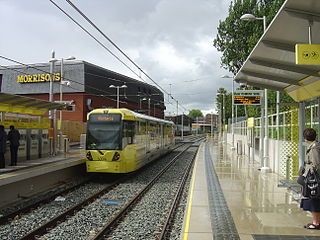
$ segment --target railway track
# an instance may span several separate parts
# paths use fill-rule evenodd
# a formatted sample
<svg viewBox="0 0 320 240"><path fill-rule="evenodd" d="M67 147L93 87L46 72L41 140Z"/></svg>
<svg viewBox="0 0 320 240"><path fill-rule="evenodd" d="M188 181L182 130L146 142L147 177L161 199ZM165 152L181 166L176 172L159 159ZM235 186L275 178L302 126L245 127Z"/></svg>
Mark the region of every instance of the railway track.
<svg viewBox="0 0 320 240"><path fill-rule="evenodd" d="M142 201L142 199L155 185L160 183L164 181L163 178L165 174L170 174L171 167L176 164L178 160L186 159L189 154L189 159L183 163L188 162L188 164L184 172L182 180L179 182L178 187L174 187L174 191L164 195L163 198L171 198L172 192L176 192L173 198L174 199L170 199L170 206L169 211L163 212L161 213L168 216L164 221L160 221L158 224L152 225L156 228L151 230L155 233L154 239L165 239L170 233L171 224L174 217L177 206L182 195L185 184L190 172L193 162L197 147L193 147L195 148L191 151L187 151L191 149L189 148L186 149L178 155L156 176L151 180L147 186L146 186L137 194L109 221L105 225L94 237L90 238L94 240L103 239L107 239L110 234L112 239L125 239L122 237L130 237L130 239L139 239L139 234L136 238L132 235L128 236L123 236L124 231L116 229L120 222L122 224L121 229L129 227L123 227L124 223L120 221L124 218L130 218L130 214L136 215L134 213L141 211L134 208L138 203ZM127 223L129 225L133 223L137 223L141 220L141 216L137 215L130 219ZM175 178L179 180L180 176L176 175ZM143 206L149 205L148 203L144 203ZM159 191L156 187L153 191ZM149 195L153 195L156 193L149 193ZM131 234L136 234L133 230ZM179 170L182 166L178 166ZM143 219L144 222L147 219ZM164 201L167 199L162 199ZM161 232L158 231L161 229ZM193 152L193 154L189 153Z"/></svg>
<svg viewBox="0 0 320 240"><path fill-rule="evenodd" d="M139 190L141 189L141 185L146 185L145 183L141 184L142 180L130 180L129 175L127 180L122 179L122 180L94 193L92 196L88 197L66 209L53 217L49 217L44 223L38 224L28 224L30 228L21 227L19 230L19 220L24 218L23 214L19 213L19 219L8 222L8 216L6 216L6 220L2 220L7 223L0 227L0 235L6 236L6 239L37 239L44 234L45 239L56 239L55 229L59 229L58 232L65 232L60 227L70 220L78 218L82 211L87 212L86 208L90 209L92 204L96 204L101 205L101 202L108 202L112 204L113 201L109 201L111 196L117 195L117 192L125 191L126 193L121 198L121 202L125 203L128 199L132 199L131 194L132 196L138 191L128 189L132 182L140 182ZM87 228L91 230L82 238L87 240L87 236L97 232L97 227L99 228L105 223L105 219L109 219L117 212L119 212L120 207L116 205L111 205L105 204L105 206L109 206L109 214L101 218L101 225L93 216L92 222L94 227ZM37 215L31 211L40 206L35 206L22 212L27 212L26 215ZM167 157L169 157L178 152L182 151L181 148L188 148L184 145L179 147L172 153ZM8 229L12 232L13 227L16 231L12 234L6 234L4 228ZM161 167L149 166L150 169L155 168L148 171L157 171ZM85 218L89 218L91 223L90 214L84 213ZM59 236L58 239L71 239L67 236L63 237ZM46 205L48 202L44 202L39 205ZM150 175L147 170L145 175ZM89 210L92 214L96 211ZM29 217L27 222L32 222ZM136 177L136 178L142 173L138 173ZM120 191L119 189L119 185L122 185ZM14 214L10 216L12 220ZM29 231L31 227L33 231ZM167 160L163 161L167 163ZM165 229L169 229L167 226Z"/></svg>
<svg viewBox="0 0 320 240"><path fill-rule="evenodd" d="M67 187L67 188L61 191L59 191L53 194L48 197L38 200L36 200L32 203L26 205L22 207L17 207L13 210L6 214L0 217L0 225L6 224L7 223L11 221L15 218L19 218L23 215L26 214L42 205L46 204L52 201L58 197L58 196L65 195L76 190L89 183L90 179L88 179L84 181L76 184L71 187ZM14 206L11 207L14 208Z"/></svg>

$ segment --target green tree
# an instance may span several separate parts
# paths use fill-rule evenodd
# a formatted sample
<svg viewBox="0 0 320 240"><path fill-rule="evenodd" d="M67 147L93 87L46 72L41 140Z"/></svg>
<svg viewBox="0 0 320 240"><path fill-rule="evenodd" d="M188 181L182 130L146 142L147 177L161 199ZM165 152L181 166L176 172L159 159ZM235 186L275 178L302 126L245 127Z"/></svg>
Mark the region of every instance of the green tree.
<svg viewBox="0 0 320 240"><path fill-rule="evenodd" d="M263 33L263 25L261 21L243 21L239 18L246 13L250 13L258 17L266 16L267 26L272 20L282 5L285 0L233 0L229 7L229 14L227 18L219 23L217 36L213 41L213 45L222 53L221 62L221 66L234 74L238 72ZM237 116L257 117L261 116L261 107L257 106L245 106L239 105L237 108ZM268 109L269 113L275 113L276 109L276 92L268 90L269 105ZM231 118L231 105L232 103L231 94L225 93L226 102L225 117L227 119ZM287 93L280 93L280 102L293 102L293 99ZM217 98L218 105L220 110L221 98ZM245 89L257 90L260 88L250 87ZM280 111L285 111L288 107L280 107ZM230 108L228 105L230 102Z"/></svg>
<svg viewBox="0 0 320 240"><path fill-rule="evenodd" d="M271 22L278 10L285 0L233 0L230 5L228 17L224 21L220 21L217 29L218 31L217 35L213 42L218 51L222 52L221 63L222 67L235 74L237 73L262 35L263 31L263 24L259 21L243 21L239 18L246 13L250 13L258 17L266 16L267 24Z"/></svg>
<svg viewBox="0 0 320 240"><path fill-rule="evenodd" d="M198 117L203 117L203 113L198 109L194 109L190 110L190 111L188 115L188 117L193 118L191 119L196 119Z"/></svg>

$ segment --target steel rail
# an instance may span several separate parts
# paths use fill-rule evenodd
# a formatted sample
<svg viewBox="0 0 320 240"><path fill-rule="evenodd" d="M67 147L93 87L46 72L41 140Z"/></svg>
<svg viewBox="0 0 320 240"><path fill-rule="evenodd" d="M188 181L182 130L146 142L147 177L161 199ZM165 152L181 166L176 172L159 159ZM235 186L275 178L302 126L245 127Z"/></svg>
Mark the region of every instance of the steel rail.
<svg viewBox="0 0 320 240"><path fill-rule="evenodd" d="M98 192L92 195L88 198L68 209L59 215L53 218L42 225L26 234L20 238L17 239L21 240L25 240L36 239L48 232L55 226L56 226L71 216L72 216L78 211L82 209L93 201L106 193L115 187L123 181L131 177L132 174L129 174L129 175L114 182L109 186ZM184 146L188 143L182 143L182 144L173 149L172 150L172 151ZM187 148L173 158L175 159L188 149L189 148ZM45 201L50 202L47 198ZM70 192L70 189L68 189L67 192ZM5 218L9 216L4 216ZM54 197L50 198L52 200L53 198ZM169 165L168 168L170 167Z"/></svg>
<svg viewBox="0 0 320 240"><path fill-rule="evenodd" d="M57 196L64 195L73 191L88 183L92 179L88 179L78 184L55 194L49 197L34 203L26 206L15 211L11 213L0 217L0 225L6 224L7 223L17 216L19 216L20 218L21 215L29 213L29 212L38 207L41 205L45 204L54 200Z"/></svg>
<svg viewBox="0 0 320 240"><path fill-rule="evenodd" d="M128 211L137 201L141 199L146 192L151 188L164 173L178 160L179 156L180 156L191 146L188 146L188 147L174 157L171 162L166 165L158 175L151 180L148 184L148 185L138 192L138 194L129 201L112 219L106 223L96 235L92 238L90 239L95 240L101 239L111 231L117 223Z"/></svg>
<svg viewBox="0 0 320 240"><path fill-rule="evenodd" d="M195 160L195 155L192 160L189 164L185 172L182 180L179 185L178 191L175 196L170 209L169 214L168 214L165 222L159 237L158 239L161 240L165 240L170 229L172 219L174 219L176 211L179 205L181 198L183 194L183 191L186 185L186 183L190 173Z"/></svg>
<svg viewBox="0 0 320 240"><path fill-rule="evenodd" d="M21 237L19 240L25 240L36 239L48 232L52 227L57 225L68 218L69 217L75 215L76 212L82 209L96 199L108 192L114 188L119 184L126 179L130 177L130 175L123 178L119 179L114 182L109 186L106 187L100 191L92 195L86 199L70 208L65 211L59 215L48 221L42 225Z"/></svg>

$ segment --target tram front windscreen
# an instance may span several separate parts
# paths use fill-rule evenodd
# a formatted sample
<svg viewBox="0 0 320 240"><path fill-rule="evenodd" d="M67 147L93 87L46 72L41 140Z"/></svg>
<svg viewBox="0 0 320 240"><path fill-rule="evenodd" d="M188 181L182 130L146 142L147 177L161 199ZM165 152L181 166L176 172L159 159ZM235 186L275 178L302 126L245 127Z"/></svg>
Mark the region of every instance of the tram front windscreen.
<svg viewBox="0 0 320 240"><path fill-rule="evenodd" d="M122 127L121 114L108 114L99 113L95 114L91 114L87 123L87 127L86 150L117 150L121 149L121 129Z"/></svg>

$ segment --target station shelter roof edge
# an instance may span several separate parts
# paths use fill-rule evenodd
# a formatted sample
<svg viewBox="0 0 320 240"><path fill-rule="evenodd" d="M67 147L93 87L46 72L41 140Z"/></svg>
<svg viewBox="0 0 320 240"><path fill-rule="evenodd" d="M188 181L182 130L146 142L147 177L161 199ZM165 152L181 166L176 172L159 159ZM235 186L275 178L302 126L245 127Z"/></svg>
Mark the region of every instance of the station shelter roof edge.
<svg viewBox="0 0 320 240"><path fill-rule="evenodd" d="M65 106L64 104L52 102L47 101L34 98L11 94L0 92L0 111L14 108L15 109L21 109L21 111L18 110L18 112L32 113L33 112L38 114L46 112L46 111L55 109L58 110L62 110Z"/></svg>

